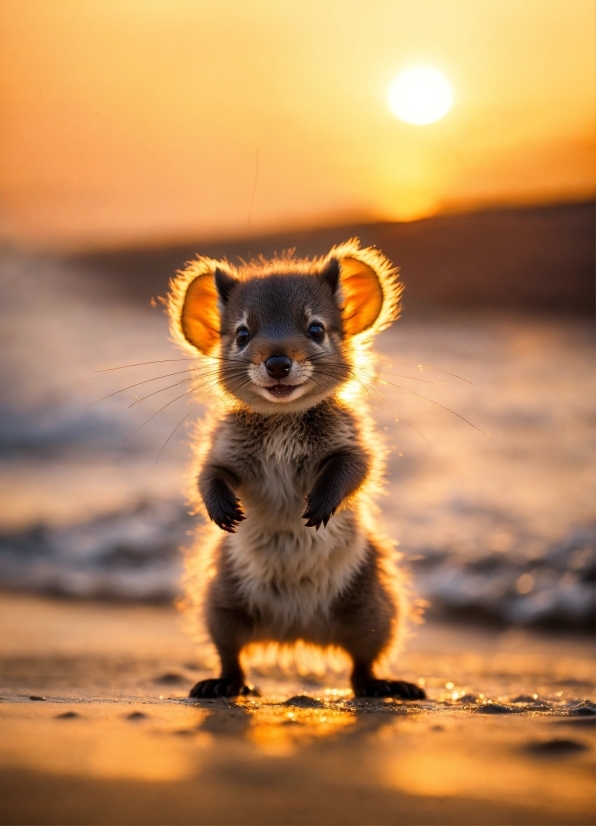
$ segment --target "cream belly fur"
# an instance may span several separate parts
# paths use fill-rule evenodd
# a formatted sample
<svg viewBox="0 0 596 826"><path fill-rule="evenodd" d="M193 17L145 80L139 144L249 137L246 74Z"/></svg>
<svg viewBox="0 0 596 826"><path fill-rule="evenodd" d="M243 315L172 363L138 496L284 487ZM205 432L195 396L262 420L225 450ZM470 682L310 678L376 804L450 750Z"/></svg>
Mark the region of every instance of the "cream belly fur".
<svg viewBox="0 0 596 826"><path fill-rule="evenodd" d="M248 459L253 466L250 478L240 486L238 491L247 517L238 527L236 533L225 539L225 553L240 583L240 591L251 609L255 609L283 631L297 624L308 626L315 616L324 617L335 599L347 585L362 561L366 550L366 539L356 514L359 502L355 498L325 526L316 532L306 527L301 516L306 495L316 477L316 463L306 457L299 439L281 429L262 442L262 452Z"/></svg>
<svg viewBox="0 0 596 826"><path fill-rule="evenodd" d="M264 523L249 524L250 515L237 534L225 539L224 550L240 583L239 590L251 610L255 610L283 635L298 626L306 629L316 621L317 628L328 614L334 599L347 587L364 558L366 550L366 536L356 527L353 513L344 510L335 520L313 537L302 525L278 530L267 530ZM275 516L269 522L275 524Z"/></svg>

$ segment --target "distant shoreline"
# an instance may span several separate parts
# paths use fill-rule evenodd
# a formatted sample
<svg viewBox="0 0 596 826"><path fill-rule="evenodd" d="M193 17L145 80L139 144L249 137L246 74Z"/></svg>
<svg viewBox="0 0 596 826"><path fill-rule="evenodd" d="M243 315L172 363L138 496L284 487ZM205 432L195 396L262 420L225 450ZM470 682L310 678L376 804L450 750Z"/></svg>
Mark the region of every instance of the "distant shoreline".
<svg viewBox="0 0 596 826"><path fill-rule="evenodd" d="M262 255L269 257L284 250L295 248L297 257L309 257L325 254L331 246L357 235L365 246L376 245L399 267L406 288L404 299L406 311L416 313L430 308L514 310L592 314L594 309L595 231L595 201L540 206L487 209L471 213L443 215L411 222L355 223L317 229L290 231L238 239L176 242L79 253L63 256L63 261L81 268L100 280L120 297L146 306L150 298L165 293L170 276L187 261L200 254L217 258L224 257L234 263Z"/></svg>

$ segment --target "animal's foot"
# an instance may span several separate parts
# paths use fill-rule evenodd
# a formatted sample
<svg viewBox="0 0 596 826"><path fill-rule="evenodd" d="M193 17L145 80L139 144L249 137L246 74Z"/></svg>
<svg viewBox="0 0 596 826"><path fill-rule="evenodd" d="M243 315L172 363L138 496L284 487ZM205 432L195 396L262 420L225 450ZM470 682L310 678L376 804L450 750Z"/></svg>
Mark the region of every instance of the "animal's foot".
<svg viewBox="0 0 596 826"><path fill-rule="evenodd" d="M246 518L239 499L233 495L230 490L230 496L222 496L216 501L210 503L209 515L212 521L216 523L221 529L229 533L235 533L236 527Z"/></svg>
<svg viewBox="0 0 596 826"><path fill-rule="evenodd" d="M404 681L398 681L378 679L371 679L354 687L354 692L356 697L396 697L405 700L419 700L427 698L424 690L415 684Z"/></svg>
<svg viewBox="0 0 596 826"><path fill-rule="evenodd" d="M306 519L305 527L314 527L317 532L321 526L326 527L328 522L335 512L336 508L330 506L324 502L318 503L308 501L305 509L300 518Z"/></svg>
<svg viewBox="0 0 596 826"><path fill-rule="evenodd" d="M227 697L244 696L255 693L254 687L241 681L233 679L221 678L216 679L208 679L200 681L190 690L189 697L194 698L206 698Z"/></svg>

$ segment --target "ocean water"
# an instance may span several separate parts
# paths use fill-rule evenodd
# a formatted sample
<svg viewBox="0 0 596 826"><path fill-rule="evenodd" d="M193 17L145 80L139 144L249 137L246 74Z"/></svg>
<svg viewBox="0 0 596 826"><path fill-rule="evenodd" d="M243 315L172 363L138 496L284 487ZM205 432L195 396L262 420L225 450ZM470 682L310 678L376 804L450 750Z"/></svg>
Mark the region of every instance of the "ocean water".
<svg viewBox="0 0 596 826"><path fill-rule="evenodd" d="M594 516L595 488L593 339L590 325L576 318L541 319L476 313L409 318L405 316L378 339L382 359L380 380L361 375L378 426L390 449L386 493L380 500L382 526L398 543L416 595L428 601L428 613L474 622L483 619L507 624L587 628L594 622ZM183 547L191 544L196 517L189 517L183 494L188 463L190 427L204 409L184 393L185 361L160 361L182 357L169 339L162 307L135 306L115 298L105 286L85 273L46 258L3 251L0 255L0 326L0 587L67 595L135 600L169 600L178 593ZM143 361L159 363L113 370Z"/></svg>

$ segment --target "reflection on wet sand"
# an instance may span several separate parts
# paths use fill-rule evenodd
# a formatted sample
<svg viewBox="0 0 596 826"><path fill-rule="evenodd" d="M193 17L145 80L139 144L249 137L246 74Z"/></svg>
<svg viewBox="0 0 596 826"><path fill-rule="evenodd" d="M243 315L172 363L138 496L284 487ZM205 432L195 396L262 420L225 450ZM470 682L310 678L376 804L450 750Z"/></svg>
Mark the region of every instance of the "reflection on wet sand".
<svg viewBox="0 0 596 826"><path fill-rule="evenodd" d="M579 823L578 817L590 811L593 795L593 728L573 726L574 718L552 711L490 717L474 715L469 703L467 709L436 703L405 706L397 702L319 700L317 707L301 707L299 696L294 703L260 700L203 702L197 705L182 701L132 703L31 702L4 703L1 710L3 735L0 747L0 763L4 770L24 770L30 777L61 776L76 785L78 777L101 781L130 781L170 786L202 793L206 786L216 783L221 793L237 797L245 783L279 783L282 775L295 779L294 795L315 783L341 788L353 787L376 794L397 793L412 798L476 800L492 805L506 799L507 805L559 813L565 823ZM569 730L563 738L553 725L563 721ZM76 717L59 716L76 708ZM594 715L594 706L585 705L588 714ZM537 750L536 743L555 745Z"/></svg>
<svg viewBox="0 0 596 826"><path fill-rule="evenodd" d="M318 739L333 738L355 725L356 720L353 715L327 708L317 709L302 709L294 707L269 709L267 713L254 720L249 732L249 738L264 755L287 757L293 755L296 751L309 745Z"/></svg>
<svg viewBox="0 0 596 826"><path fill-rule="evenodd" d="M33 707L18 705L3 715L2 723L3 735L0 750L0 762L4 768L21 768L50 774L101 779L121 779L154 782L170 782L192 776L200 769L199 748L191 761L174 739L162 737L156 743L156 736L172 731L192 718L193 725L197 725L206 713L193 709L170 709L167 718L152 715L146 720L127 720L130 706L104 705L77 707L78 718L61 718L57 716L73 706L44 702Z"/></svg>
<svg viewBox="0 0 596 826"><path fill-rule="evenodd" d="M235 701L187 699L188 687L207 674L193 662L193 646L182 634L173 609L57 601L4 594L0 606L0 758L0 823L299 823L516 824L587 824L592 818L595 716L593 650L588 639L546 637L519 631L502 633L431 624L421 627L401 658L399 674L408 679L424 678L428 701L354 700L343 677L331 673L319 680L281 673L253 675L263 695Z"/></svg>

